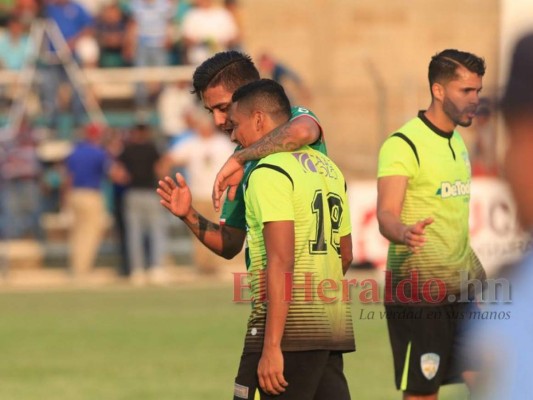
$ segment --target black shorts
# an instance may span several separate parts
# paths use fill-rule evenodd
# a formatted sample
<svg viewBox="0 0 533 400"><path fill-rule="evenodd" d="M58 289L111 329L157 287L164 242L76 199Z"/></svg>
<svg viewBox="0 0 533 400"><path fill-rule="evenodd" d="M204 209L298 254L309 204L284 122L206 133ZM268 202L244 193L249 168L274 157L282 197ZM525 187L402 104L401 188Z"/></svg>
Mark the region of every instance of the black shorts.
<svg viewBox="0 0 533 400"><path fill-rule="evenodd" d="M465 371L474 371L480 368L468 357L466 332L468 316L473 306L469 303L455 303L438 306L401 306L396 305L386 306L388 330L393 353L396 385L399 390L414 394L427 395L437 393L440 386L446 384L464 382L461 375Z"/></svg>
<svg viewBox="0 0 533 400"><path fill-rule="evenodd" d="M350 396L347 382L343 372L343 355L339 352L318 350L316 351L284 352L284 376L289 385L286 387L286 391L279 395L272 396L264 393L259 386L257 371L261 353L242 353L238 374L235 380L234 400L259 400L272 399L287 400L291 399L298 400L349 400Z"/></svg>

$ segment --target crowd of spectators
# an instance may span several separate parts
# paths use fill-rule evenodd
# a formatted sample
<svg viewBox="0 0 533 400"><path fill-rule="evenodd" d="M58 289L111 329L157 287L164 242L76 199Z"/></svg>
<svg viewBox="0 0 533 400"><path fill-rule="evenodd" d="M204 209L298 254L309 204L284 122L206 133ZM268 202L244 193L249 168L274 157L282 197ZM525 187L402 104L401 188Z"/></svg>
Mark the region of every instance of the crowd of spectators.
<svg viewBox="0 0 533 400"><path fill-rule="evenodd" d="M89 66L112 67L139 65L176 65L200 63L215 52L226 49L239 47L241 42L240 18L236 1L195 0L46 0L9 0L0 2L0 29L4 30L4 42L12 30L13 21L16 21L17 36L22 36L26 42L32 23L39 17L54 21L79 61L85 63ZM23 63L19 62L13 64L8 61L13 55L2 47L0 51L0 61L4 68L21 69ZM9 42L15 45L18 40Z"/></svg>
<svg viewBox="0 0 533 400"><path fill-rule="evenodd" d="M217 131L208 115L193 104L184 111L184 127L179 138L167 139L160 135L156 127L141 121L125 129L108 128L91 123L84 125L79 131L79 139L65 147L52 148L42 141L40 130L32 126L29 120L24 119L16 138L8 144L0 142L0 240L32 239L44 243L55 240L43 226L44 216L63 215L67 217L67 261L72 278L82 282L91 275L104 239L112 238L118 258L117 273L122 276L129 277L134 284L143 284L147 278L152 283L165 283L166 277L163 267L170 252L166 244L174 223L165 218L155 190L159 179L178 170L189 176L196 193L210 205L210 184L219 168L234 149L228 137ZM194 248L195 260L200 272L212 272L214 265L200 248Z"/></svg>
<svg viewBox="0 0 533 400"><path fill-rule="evenodd" d="M69 60L83 69L191 65L199 64L216 52L232 49L243 50L242 20L238 0L0 0L0 70L21 71L35 61L36 81L34 96L37 112L27 109L11 141L0 138L0 240L33 239L45 244L56 239L50 237L51 216L61 216L61 226L68 230L65 244L69 246L67 262L73 277L82 279L91 273L103 241L111 237L120 258L117 272L139 283L147 279L160 282L164 276L160 271L167 253L165 246L171 225L159 216L161 209L155 191L160 176L178 171L186 175L204 213L212 216L210 187L218 169L235 148L226 136L217 131L206 111L199 108L191 94L190 80L182 80L156 85L139 82L135 85L129 122L119 126L94 124L85 114L84 94L73 85L72 72L66 63L65 48ZM199 245L192 249L195 264L201 273L213 273L217 261ZM0 86L0 106L4 106L1 118L5 118L16 89ZM60 134L61 119L67 114L73 121L67 137ZM34 33L36 22L46 22L47 30L41 44ZM295 74L284 67L282 77L301 82ZM265 76L276 75L265 67Z"/></svg>
<svg viewBox="0 0 533 400"><path fill-rule="evenodd" d="M218 51L241 47L240 18L236 1L206 0L81 0L7 0L0 3L0 70L20 71L26 66L35 66L35 94L30 97L35 105L33 115L37 115L47 127L55 131L61 130L61 119L66 113L74 126L80 127L87 118L94 94L76 75L72 63L84 68L151 67L185 65L196 65ZM158 97L165 89L165 84L137 82L133 99L133 105L137 111L151 113L158 102ZM5 106L5 111L16 96L16 87L10 82L4 86L0 85L0 103ZM37 21L46 23L43 36L33 29ZM177 91L166 91L166 99ZM177 133L164 133L171 136ZM168 113L161 118L168 118Z"/></svg>

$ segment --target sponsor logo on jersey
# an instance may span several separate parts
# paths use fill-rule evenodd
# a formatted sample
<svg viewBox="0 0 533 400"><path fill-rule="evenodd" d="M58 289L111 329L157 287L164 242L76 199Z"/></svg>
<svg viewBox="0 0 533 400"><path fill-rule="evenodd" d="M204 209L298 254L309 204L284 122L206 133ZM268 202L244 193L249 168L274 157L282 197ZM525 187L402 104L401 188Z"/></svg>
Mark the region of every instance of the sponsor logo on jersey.
<svg viewBox="0 0 533 400"><path fill-rule="evenodd" d="M455 182L442 182L440 188L437 190L436 195L441 196L443 199L456 197L461 196L470 196L470 181L464 182L458 180Z"/></svg>
<svg viewBox="0 0 533 400"><path fill-rule="evenodd" d="M440 360L440 356L435 353L426 353L421 356L420 363L421 369L424 376L429 380L433 379L437 373L439 368Z"/></svg>
<svg viewBox="0 0 533 400"><path fill-rule="evenodd" d="M318 153L296 152L292 154L300 163L306 172L317 173L324 176L334 179L338 179L338 174L330 160L322 156Z"/></svg>

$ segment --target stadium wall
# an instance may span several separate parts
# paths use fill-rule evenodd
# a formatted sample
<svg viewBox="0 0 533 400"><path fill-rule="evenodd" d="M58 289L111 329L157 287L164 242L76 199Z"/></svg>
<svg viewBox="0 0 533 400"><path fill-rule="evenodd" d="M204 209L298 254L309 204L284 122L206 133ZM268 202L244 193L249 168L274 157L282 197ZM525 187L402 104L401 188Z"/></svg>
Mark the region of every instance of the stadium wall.
<svg viewBox="0 0 533 400"><path fill-rule="evenodd" d="M492 97L498 90L500 19L500 0L341 0L241 0L246 49L254 58L264 51L268 51L297 71L311 89L313 97L307 106L317 113L325 130L330 153L347 175L356 178L374 176L379 146L387 135L414 115L418 109L427 107L430 101L427 80L427 66L432 55L446 48L457 48L475 53L485 58L488 68L484 83L484 94Z"/></svg>

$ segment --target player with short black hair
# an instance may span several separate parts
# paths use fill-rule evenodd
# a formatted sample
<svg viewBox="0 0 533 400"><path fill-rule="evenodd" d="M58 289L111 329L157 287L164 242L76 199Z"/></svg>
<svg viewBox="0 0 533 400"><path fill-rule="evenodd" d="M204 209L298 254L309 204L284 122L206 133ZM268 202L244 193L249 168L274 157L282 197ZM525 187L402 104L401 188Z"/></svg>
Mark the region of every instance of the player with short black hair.
<svg viewBox="0 0 533 400"><path fill-rule="evenodd" d="M305 145L298 150L273 154L261 159L253 168L244 183L249 253L247 264L253 302L238 374L235 383L234 399L283 399L346 400L350 398L347 382L343 372L343 353L355 350L350 305L341 299L338 290L336 299L326 299L317 295L317 289L324 281L340 283L352 260L350 218L344 177L336 165L325 155ZM239 88L233 95L229 116L233 128L231 134L232 140L248 147L266 135L272 128L286 122L290 116L289 102L282 87L275 81L264 79ZM311 275L312 284L306 284Z"/></svg>
<svg viewBox="0 0 533 400"><path fill-rule="evenodd" d="M235 91L232 97L232 102L239 101L240 109L245 108L249 110L260 109L264 110L271 115L289 119L291 115L291 108L289 100L286 95L282 86L278 84L274 81L269 79L262 79L241 87Z"/></svg>
<svg viewBox="0 0 533 400"><path fill-rule="evenodd" d="M211 87L222 85L227 91L232 92L247 83L260 79L259 73L250 57L242 53L235 51L222 52L217 53L206 62L202 63L195 71L193 75L193 93L197 95L198 99L202 101L202 93Z"/></svg>
<svg viewBox="0 0 533 400"><path fill-rule="evenodd" d="M478 75L483 76L486 68L484 59L477 56L471 53L461 51L454 49L447 49L433 56L430 62L428 70L428 77L430 88L435 83L440 83L442 84L457 78L457 69L461 66ZM431 94L433 97L433 93L431 90Z"/></svg>
<svg viewBox="0 0 533 400"><path fill-rule="evenodd" d="M456 127L470 125L477 109L485 68L484 61L473 54L449 49L434 56L429 65L429 79L431 91L431 104L387 139L382 146L379 154L377 215L381 232L390 242L387 263L387 284L394 297L385 306L389 316L409 314L415 318L388 318L389 335L393 352L397 388L404 392L404 399L437 399L440 385L465 380L471 387L476 367L464 359L462 318L474 293L465 292L461 280L477 279L482 283L485 277L484 270L470 245L468 224L471 174L467 149Z"/></svg>
<svg viewBox="0 0 533 400"><path fill-rule="evenodd" d="M260 158L272 153L296 149L304 145L311 145L326 154L326 149L320 125L315 115L304 107L293 107L290 120L279 126L249 147L239 147L226 163L217 178L215 202L218 210L220 203L220 196L229 184L230 188L228 199L224 202L219 224L210 221L196 211L192 204L190 191L184 179L180 174L176 174L176 181L166 176L160 183L157 191L161 198L161 204L175 215L181 218L194 235L213 252L229 260L241 251L245 240L246 230L244 197L240 183L244 178L244 164L250 160L250 166ZM218 128L227 131L227 115L233 93L238 87L259 79L259 74L249 55L234 51L229 51L216 54L198 66L193 76L193 87L207 110L213 114L214 121Z"/></svg>

